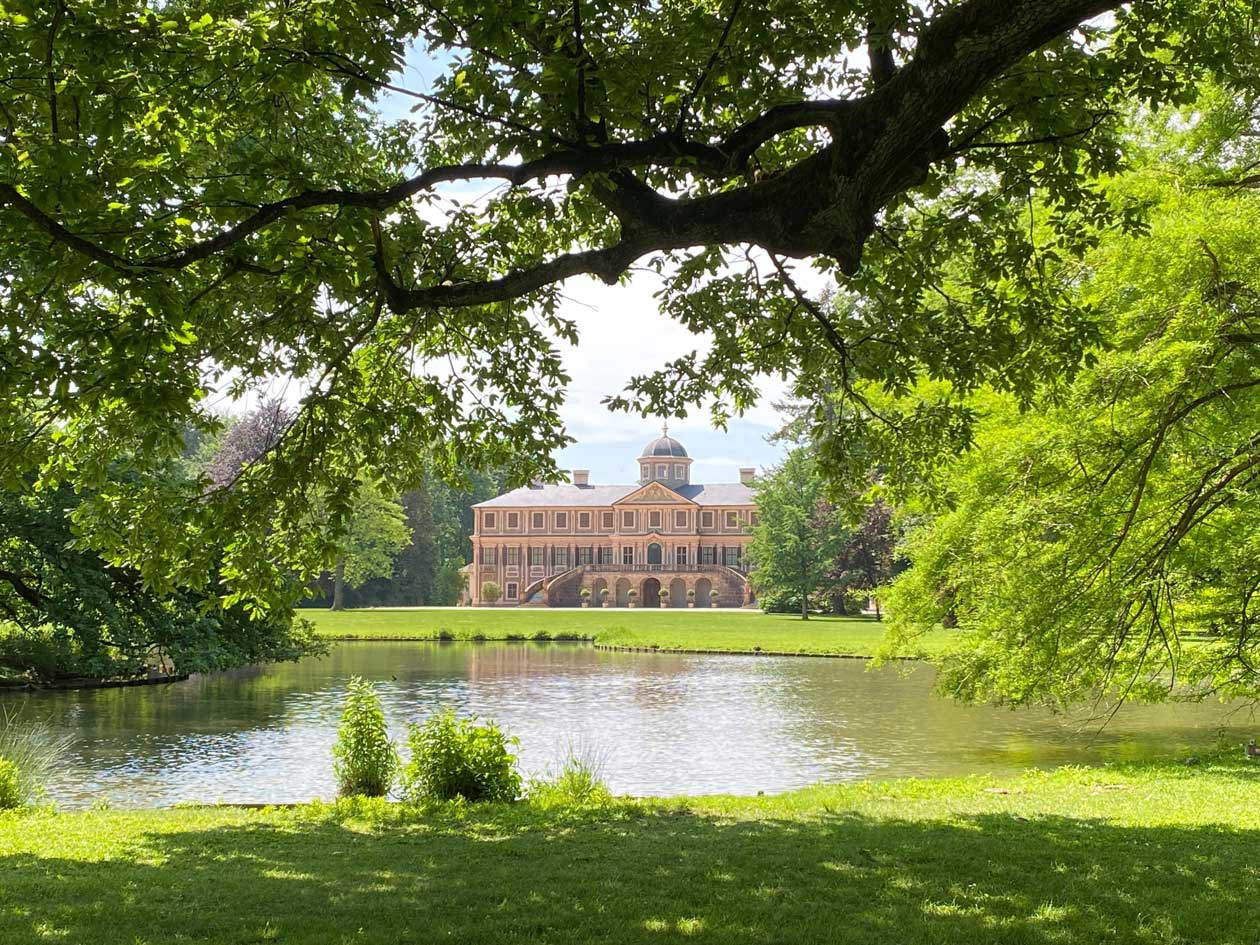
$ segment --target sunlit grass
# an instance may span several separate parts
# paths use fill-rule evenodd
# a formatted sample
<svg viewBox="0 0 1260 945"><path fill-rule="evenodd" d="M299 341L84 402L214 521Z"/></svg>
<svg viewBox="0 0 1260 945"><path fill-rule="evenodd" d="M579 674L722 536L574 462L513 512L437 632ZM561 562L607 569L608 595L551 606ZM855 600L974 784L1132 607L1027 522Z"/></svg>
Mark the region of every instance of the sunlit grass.
<svg viewBox="0 0 1260 945"><path fill-rule="evenodd" d="M773 797L614 801L571 809L530 805L460 805L418 810L364 800L284 810L207 809L0 816L0 941L283 943L513 942L596 943L954 943L1252 943L1260 940L1260 765L1250 765L1239 759L1205 764L1068 769L1003 781L984 779L863 783L817 787Z"/></svg>
<svg viewBox="0 0 1260 945"><path fill-rule="evenodd" d="M708 650L730 652L770 652L868 656L876 654L884 638L884 624L867 617L812 617L808 622L790 614L764 614L757 611L601 608L579 609L381 609L339 611L305 610L300 613L312 621L320 635L343 639L437 639L445 637L455 640L582 639L608 645L644 648ZM941 632L939 639L927 641L920 649L931 653L947 644L950 634Z"/></svg>

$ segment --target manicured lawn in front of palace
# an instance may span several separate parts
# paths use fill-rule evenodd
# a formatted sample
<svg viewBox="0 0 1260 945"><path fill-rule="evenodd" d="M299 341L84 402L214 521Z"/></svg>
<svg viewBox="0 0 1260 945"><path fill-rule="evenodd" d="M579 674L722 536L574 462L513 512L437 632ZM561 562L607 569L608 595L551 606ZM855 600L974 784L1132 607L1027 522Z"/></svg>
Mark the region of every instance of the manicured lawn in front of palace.
<svg viewBox="0 0 1260 945"><path fill-rule="evenodd" d="M305 609L298 613L312 621L320 635L340 639L435 639L445 633L460 641L480 635L490 641L538 636L591 639L600 644L647 648L707 650L733 652L773 652L870 656L877 652L884 636L884 624L867 617L812 617L807 622L791 614L764 614L757 611L604 608L528 609L378 609L339 611ZM951 636L944 632L923 642L922 652L937 652L947 644Z"/></svg>
<svg viewBox="0 0 1260 945"><path fill-rule="evenodd" d="M505 943L813 943L1019 945L1062 943L1194 943L1250 945L1260 940L1260 764L1247 764L1240 750L1229 762L1061 770L1000 782L986 779L874 782L812 788L775 797L618 801L600 808L545 810L528 805L450 807L424 812L376 802L265 811L199 808L138 812L0 814L0 943L138 943L399 945L412 942Z"/></svg>

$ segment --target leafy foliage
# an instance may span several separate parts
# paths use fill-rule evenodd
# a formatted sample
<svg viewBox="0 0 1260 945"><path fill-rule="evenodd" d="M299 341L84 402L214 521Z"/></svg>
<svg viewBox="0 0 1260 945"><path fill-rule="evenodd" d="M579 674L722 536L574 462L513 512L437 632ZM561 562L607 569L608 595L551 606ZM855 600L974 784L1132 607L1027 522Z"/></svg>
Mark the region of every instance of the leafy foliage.
<svg viewBox="0 0 1260 945"><path fill-rule="evenodd" d="M522 780L516 768L516 756L510 751L517 743L516 739L505 735L493 721L478 725L476 718L458 718L451 709L432 716L422 725L411 725L408 740L411 756L403 772L403 797L412 802L428 799L448 800L459 798L469 801L513 801L520 795Z"/></svg>
<svg viewBox="0 0 1260 945"><path fill-rule="evenodd" d="M1240 88L1255 78L1254 22L1247 0L975 0L923 5L872 0L643 5L629 0L383 5L374 0L186 0L86 3L10 0L0 12L0 236L4 306L0 336L0 476L37 478L40 489L98 487L119 456L160 465L183 449L186 430L213 427L198 407L213 390L242 393L275 376L303 382L300 410L266 458L211 495L167 489L149 477L103 489L80 518L82 541L157 587L216 571L236 600L283 601L293 578L306 585L326 569L361 480L381 478L386 494L412 487L425 463L443 480L467 466L510 469L516 482L556 474L552 454L569 441L558 416L567 382L558 345L576 339L560 308L562 280L584 274L616 283L638 259L663 273L662 308L712 343L636 380L612 405L667 414L710 403L719 419L751 403L760 373L782 374L820 390L851 391L866 381L903 393L924 373L966 392L990 383L1026 400L1038 378L1075 370L1098 333L1090 313L1070 306L1070 283L1048 277L1045 263L1086 252L1100 229L1138 226L1137 208L1095 186L1123 157L1117 116L1130 104L1188 100L1205 74ZM840 279L843 318L833 319L801 297L789 260L807 260ZM425 90L406 89L401 73L409 44L439 67ZM927 405L923 419L965 439L969 418L952 402ZM385 120L376 108L385 92L419 106L407 119ZM488 181L504 185L472 202L450 185ZM339 520L329 536L308 528L320 502ZM29 443L30 429L57 429L56 445ZM1045 212L1029 226L1030 193Z"/></svg>
<svg viewBox="0 0 1260 945"><path fill-rule="evenodd" d="M338 730L337 740L333 748L334 768L341 796L361 795L371 797L382 797L388 794L399 766L398 752L389 737L381 702L373 684L355 676L348 684L346 701Z"/></svg>
<svg viewBox="0 0 1260 945"><path fill-rule="evenodd" d="M1008 396L987 395L976 450L948 467L946 503L909 534L906 550L913 566L896 581L890 601L900 641L942 621L956 621L968 640L941 677L948 690L966 698L1008 702L1061 701L1093 694L1150 700L1260 694L1260 618L1256 605L1260 574L1260 259L1255 242L1256 192L1242 188L1185 187L1186 180L1227 170L1206 170L1197 144L1180 178L1168 164L1134 172L1111 186L1154 204L1148 238L1108 235L1080 266L1067 266L1082 302L1101 313L1110 347L1070 385L1045 391L1031 411L1020 411ZM1187 144L1182 116L1159 116L1140 131L1163 130L1160 149ZM1247 167L1246 136L1228 153ZM1248 111L1231 102L1229 112L1247 128Z"/></svg>
<svg viewBox="0 0 1260 945"><path fill-rule="evenodd" d="M20 777L20 772L15 762L0 755L0 811L15 809L23 806L24 800Z"/></svg>
<svg viewBox="0 0 1260 945"><path fill-rule="evenodd" d="M154 587L135 569L115 565L83 545L76 526L81 516L114 482L135 480L135 473L117 469L98 491L76 494L67 484L57 489L0 490L0 618L0 662L36 677L130 675L158 666L179 672L200 672L258 662L292 659L318 648L308 625L279 610L264 614L253 612L244 603L224 604L223 576L217 566L184 585ZM171 473L172 489L183 481Z"/></svg>

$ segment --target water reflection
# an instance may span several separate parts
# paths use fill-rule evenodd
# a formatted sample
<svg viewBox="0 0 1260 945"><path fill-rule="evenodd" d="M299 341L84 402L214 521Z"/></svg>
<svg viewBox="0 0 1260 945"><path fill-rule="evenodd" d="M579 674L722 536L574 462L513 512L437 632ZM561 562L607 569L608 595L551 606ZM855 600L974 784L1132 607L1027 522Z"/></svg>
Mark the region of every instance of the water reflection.
<svg viewBox="0 0 1260 945"><path fill-rule="evenodd" d="M931 667L869 671L861 661L790 658L608 653L573 644L356 643L339 645L326 658L211 675L168 686L37 694L27 698L27 710L46 717L76 736L71 763L52 786L52 795L63 806L85 806L102 797L119 806L150 806L185 801L292 801L332 795L330 751L346 679L357 674L376 681L394 732L444 706L497 719L521 739L522 766L531 773L551 765L570 743L597 747L606 760L608 780L614 791L641 794L780 791L818 781L887 776L1004 773L1040 766L1185 754L1209 747L1221 734L1240 739L1247 720L1219 706L1127 707L1101 735L1082 730L1082 720L1034 712L958 706L933 696Z"/></svg>

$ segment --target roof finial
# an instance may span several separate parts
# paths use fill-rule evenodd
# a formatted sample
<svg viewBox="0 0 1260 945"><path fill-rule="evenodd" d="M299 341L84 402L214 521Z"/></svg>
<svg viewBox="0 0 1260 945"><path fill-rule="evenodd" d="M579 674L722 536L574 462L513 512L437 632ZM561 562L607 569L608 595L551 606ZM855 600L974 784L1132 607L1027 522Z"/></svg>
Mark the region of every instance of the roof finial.
<svg viewBox="0 0 1260 945"><path fill-rule="evenodd" d="M668 436L668 425L667 420L662 422L662 436Z"/></svg>

